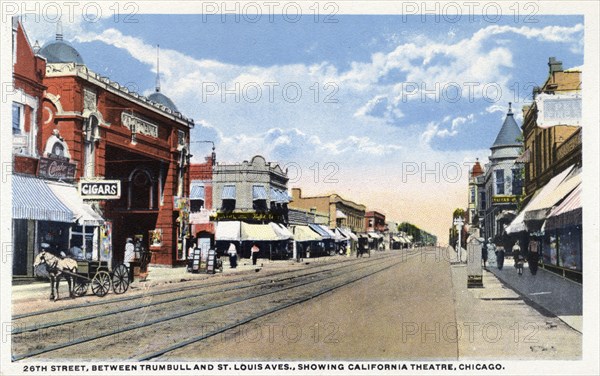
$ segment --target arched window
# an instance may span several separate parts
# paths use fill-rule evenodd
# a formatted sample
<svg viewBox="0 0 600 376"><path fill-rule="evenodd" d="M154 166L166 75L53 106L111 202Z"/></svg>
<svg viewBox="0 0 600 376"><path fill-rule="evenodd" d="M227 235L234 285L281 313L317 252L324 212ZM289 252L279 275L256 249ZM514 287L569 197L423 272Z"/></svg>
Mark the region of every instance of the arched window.
<svg viewBox="0 0 600 376"><path fill-rule="evenodd" d="M128 209L154 209L155 186L153 177L149 171L145 169L140 168L133 170L129 176L128 183Z"/></svg>

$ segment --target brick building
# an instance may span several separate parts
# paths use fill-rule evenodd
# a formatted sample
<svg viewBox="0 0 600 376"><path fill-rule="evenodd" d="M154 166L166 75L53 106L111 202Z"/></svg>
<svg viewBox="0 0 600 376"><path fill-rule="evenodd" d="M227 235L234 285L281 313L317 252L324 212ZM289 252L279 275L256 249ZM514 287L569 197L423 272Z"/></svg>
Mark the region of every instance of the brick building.
<svg viewBox="0 0 600 376"><path fill-rule="evenodd" d="M88 69L79 53L63 39L59 23L56 39L40 49L36 56L20 26L15 28L15 81L24 81L38 101L37 125L29 120L28 109L17 104L12 114L24 120L13 120L14 148L14 172L28 174L51 183L50 188L69 199L74 197L82 203L71 211L86 213L92 220L86 229L85 222L40 228L40 223L29 232L28 248L30 254L35 253L41 242L52 238L56 249L70 249L73 245L73 233L80 233L85 240L76 247L87 247L92 256L116 262L122 260L125 241L127 237L138 237L153 253L151 263L173 265L184 259L183 240L187 233L187 202L189 175L189 134L194 122L179 112L173 102L161 92L158 77L155 92L147 97L130 91L125 87ZM114 191L94 190L95 195L86 195L77 185L101 185L114 184ZM68 187L55 188L56 181L66 182ZM24 202L20 211L35 210ZM24 191L23 187L13 186L13 192ZM20 235L17 240L22 241L28 235ZM22 129L16 129L19 124L25 124ZM30 64L23 64L21 60L28 60Z"/></svg>

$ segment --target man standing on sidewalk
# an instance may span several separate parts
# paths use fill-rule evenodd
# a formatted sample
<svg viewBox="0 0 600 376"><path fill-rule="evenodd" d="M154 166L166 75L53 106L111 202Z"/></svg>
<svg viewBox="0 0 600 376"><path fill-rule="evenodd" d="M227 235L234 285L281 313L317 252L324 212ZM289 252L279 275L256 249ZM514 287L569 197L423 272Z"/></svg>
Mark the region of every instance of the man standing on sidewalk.
<svg viewBox="0 0 600 376"><path fill-rule="evenodd" d="M528 263L530 271L532 275L536 275L538 267L539 255L539 242L536 240L531 239L529 243L528 250Z"/></svg>
<svg viewBox="0 0 600 376"><path fill-rule="evenodd" d="M256 243L254 243L251 249L252 263L252 265L256 265L258 254L260 250Z"/></svg>

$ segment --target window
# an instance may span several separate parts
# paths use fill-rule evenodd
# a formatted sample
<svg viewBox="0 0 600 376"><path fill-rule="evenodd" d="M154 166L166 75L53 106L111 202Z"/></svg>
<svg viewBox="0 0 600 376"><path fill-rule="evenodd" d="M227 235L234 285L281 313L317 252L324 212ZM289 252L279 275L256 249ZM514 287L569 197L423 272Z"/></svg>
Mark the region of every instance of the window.
<svg viewBox="0 0 600 376"><path fill-rule="evenodd" d="M475 187L471 187L470 194L470 201L471 203L475 203L476 199L475 192Z"/></svg>
<svg viewBox="0 0 600 376"><path fill-rule="evenodd" d="M236 206L236 185L224 185L221 197L222 201L221 210L227 212L233 211Z"/></svg>
<svg viewBox="0 0 600 376"><path fill-rule="evenodd" d="M17 103L13 103L12 106L12 131L13 135L18 135L22 134L23 130L23 105Z"/></svg>
<svg viewBox="0 0 600 376"><path fill-rule="evenodd" d="M204 205L205 193L205 189L204 185L200 184L195 184L193 183L191 187L190 194L190 212L200 212Z"/></svg>
<svg viewBox="0 0 600 376"><path fill-rule="evenodd" d="M504 170L496 170L495 173L496 183L496 194L499 195L503 195L505 194L504 183Z"/></svg>
<svg viewBox="0 0 600 376"><path fill-rule="evenodd" d="M480 205L482 209L485 209L486 207L486 192L484 191L482 191L480 195Z"/></svg>
<svg viewBox="0 0 600 376"><path fill-rule="evenodd" d="M260 212L265 212L268 210L267 205L267 192L264 186L260 185L254 185L252 188L253 206L253 210Z"/></svg>
<svg viewBox="0 0 600 376"><path fill-rule="evenodd" d="M85 161L84 170L84 176L89 178L95 176L95 156L96 142L99 138L98 131L98 119L94 116L90 116L86 123L85 127L84 150Z"/></svg>
<svg viewBox="0 0 600 376"><path fill-rule="evenodd" d="M515 195L522 195L522 169L520 168L515 168L513 169L512 170L512 194Z"/></svg>
<svg viewBox="0 0 600 376"><path fill-rule="evenodd" d="M152 176L149 171L142 169L136 169L130 174L128 184L128 209L154 209L155 204L154 183Z"/></svg>

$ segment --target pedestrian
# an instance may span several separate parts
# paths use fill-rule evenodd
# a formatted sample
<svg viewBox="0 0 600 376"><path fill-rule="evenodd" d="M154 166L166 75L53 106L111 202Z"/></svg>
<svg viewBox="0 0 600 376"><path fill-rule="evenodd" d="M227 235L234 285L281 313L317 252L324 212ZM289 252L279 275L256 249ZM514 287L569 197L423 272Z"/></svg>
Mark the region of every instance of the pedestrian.
<svg viewBox="0 0 600 376"><path fill-rule="evenodd" d="M482 253L481 251L483 266L483 268L487 270L487 263L488 255L488 251L487 249L488 245L489 244L485 243L482 248Z"/></svg>
<svg viewBox="0 0 600 376"><path fill-rule="evenodd" d="M519 253L515 262L515 265L517 269L518 274L520 277L523 273L524 259L523 255Z"/></svg>
<svg viewBox="0 0 600 376"><path fill-rule="evenodd" d="M516 269L517 267L517 262L521 252L520 252L521 250L519 245L519 241L516 241L512 248L512 253L515 266Z"/></svg>
<svg viewBox="0 0 600 376"><path fill-rule="evenodd" d="M260 250L256 243L253 243L253 245L251 249L252 261L252 265L256 265L258 254Z"/></svg>
<svg viewBox="0 0 600 376"><path fill-rule="evenodd" d="M237 251L236 247L234 243L230 243L229 248L227 252L229 257L230 266L232 269L237 267Z"/></svg>
<svg viewBox="0 0 600 376"><path fill-rule="evenodd" d="M127 266L129 273L129 281L133 281L133 269L131 266L131 262L134 261L135 257L135 247L133 243L133 239L131 238L127 238L124 253L124 260L123 262L125 266Z"/></svg>
<svg viewBox="0 0 600 376"><path fill-rule="evenodd" d="M498 245L496 249L496 252L497 266L499 270L502 270L504 262L505 254L504 246L502 245Z"/></svg>
<svg viewBox="0 0 600 376"><path fill-rule="evenodd" d="M351 253L351 247L349 241L346 246L346 257L350 257Z"/></svg>
<svg viewBox="0 0 600 376"><path fill-rule="evenodd" d="M536 275L538 267L539 255L539 242L535 240L531 240L529 243L528 250L528 258L527 256L528 261L529 269L532 275Z"/></svg>
<svg viewBox="0 0 600 376"><path fill-rule="evenodd" d="M493 267L497 265L496 260L497 260L496 253L496 249L495 245L492 240L492 237L488 239L487 251L487 255L488 261L491 267Z"/></svg>

